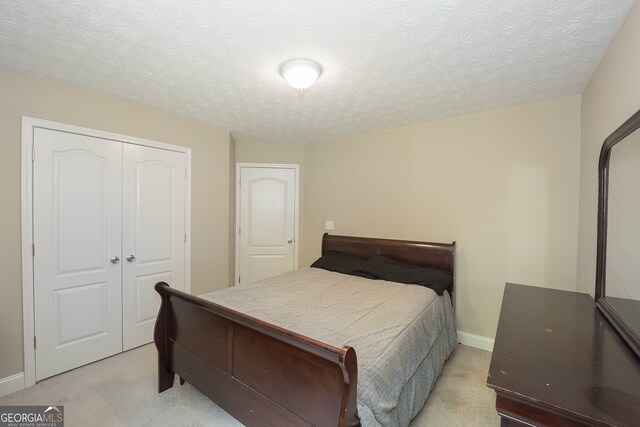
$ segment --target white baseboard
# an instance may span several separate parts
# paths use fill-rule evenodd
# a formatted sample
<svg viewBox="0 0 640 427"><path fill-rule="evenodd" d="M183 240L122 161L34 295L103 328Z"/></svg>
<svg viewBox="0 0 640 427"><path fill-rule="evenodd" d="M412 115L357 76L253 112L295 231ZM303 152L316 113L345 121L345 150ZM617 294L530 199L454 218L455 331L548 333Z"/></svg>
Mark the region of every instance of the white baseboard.
<svg viewBox="0 0 640 427"><path fill-rule="evenodd" d="M461 344L480 349L492 352L494 344L494 339L492 339L477 335L461 331L457 331L458 339Z"/></svg>
<svg viewBox="0 0 640 427"><path fill-rule="evenodd" d="M0 380L0 397L2 397L18 391L25 390L25 384L24 373L23 372L1 379Z"/></svg>

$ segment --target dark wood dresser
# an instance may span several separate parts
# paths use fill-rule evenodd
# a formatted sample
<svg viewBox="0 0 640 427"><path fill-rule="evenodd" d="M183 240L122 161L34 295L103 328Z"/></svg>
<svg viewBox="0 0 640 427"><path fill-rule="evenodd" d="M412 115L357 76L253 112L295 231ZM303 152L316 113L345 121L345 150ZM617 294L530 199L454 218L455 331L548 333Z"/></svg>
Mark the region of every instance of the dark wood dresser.
<svg viewBox="0 0 640 427"><path fill-rule="evenodd" d="M640 360L630 350L596 308L593 299L587 294L547 289L507 283L504 295L487 385L496 391L496 409L502 420L501 426L640 426Z"/></svg>

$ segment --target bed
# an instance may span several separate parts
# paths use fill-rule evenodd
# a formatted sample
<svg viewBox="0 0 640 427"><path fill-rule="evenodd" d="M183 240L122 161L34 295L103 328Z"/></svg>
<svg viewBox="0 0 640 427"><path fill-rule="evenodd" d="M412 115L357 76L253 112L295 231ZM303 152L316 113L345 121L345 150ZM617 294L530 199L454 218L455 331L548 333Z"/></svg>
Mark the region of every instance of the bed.
<svg viewBox="0 0 640 427"><path fill-rule="evenodd" d="M455 347L456 341L451 303L454 289L453 280L441 297L426 288L345 275L309 267L275 278L198 297L170 288L168 284L161 282L155 286L162 299L154 336L158 354L159 393L172 387L176 373L182 382L187 381L245 425L300 425L337 426L372 425L405 425L421 408L445 360ZM322 242L322 255L335 251L368 259L381 255L401 262L444 270L453 274L455 243L431 243L330 235L324 234ZM400 319L412 312L419 313L404 325ZM298 302L303 294L315 302L302 301L306 310Z"/></svg>

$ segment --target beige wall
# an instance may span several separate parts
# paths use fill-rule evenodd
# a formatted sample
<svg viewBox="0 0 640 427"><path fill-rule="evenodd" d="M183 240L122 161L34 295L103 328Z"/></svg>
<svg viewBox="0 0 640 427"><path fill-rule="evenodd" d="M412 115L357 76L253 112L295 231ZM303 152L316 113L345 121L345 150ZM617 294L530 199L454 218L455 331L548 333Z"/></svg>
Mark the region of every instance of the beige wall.
<svg viewBox="0 0 640 427"><path fill-rule="evenodd" d="M309 265L319 254L325 219L334 219L336 227L334 233L343 234L434 241L457 241L456 268L457 282L456 305L458 330L494 338L504 285L506 281L575 291L580 144L580 96L454 118L420 125L307 146L305 161L305 223L302 265Z"/></svg>
<svg viewBox="0 0 640 427"><path fill-rule="evenodd" d="M0 192L3 202L0 212L0 271L2 276L0 304L0 340L2 347L0 358L0 379L23 371L21 260L21 178L21 115L28 116L144 138L193 148L192 221L192 289L195 294L225 287L229 284L229 192L230 142L229 131L112 97L66 85L29 77L0 69Z"/></svg>
<svg viewBox="0 0 640 427"><path fill-rule="evenodd" d="M236 146L236 162L243 163L269 163L292 164L298 164L302 167L305 157L305 145L301 144L285 144L263 143L238 143Z"/></svg>
<svg viewBox="0 0 640 427"><path fill-rule="evenodd" d="M594 294L595 283L596 238L597 218L597 166L600 149L605 138L640 108L640 26L640 2L635 2L630 11L589 83L582 97L580 202L577 287L579 291Z"/></svg>

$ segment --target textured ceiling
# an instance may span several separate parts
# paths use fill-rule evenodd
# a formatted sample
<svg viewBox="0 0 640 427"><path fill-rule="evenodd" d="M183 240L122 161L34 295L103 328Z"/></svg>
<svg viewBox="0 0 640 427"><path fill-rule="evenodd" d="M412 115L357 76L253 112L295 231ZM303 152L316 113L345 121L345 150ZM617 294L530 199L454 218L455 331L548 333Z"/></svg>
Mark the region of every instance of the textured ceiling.
<svg viewBox="0 0 640 427"><path fill-rule="evenodd" d="M202 120L230 130L238 142L314 142L346 135L401 126L477 111L581 93L634 0L302 0L185 0L0 0L0 67L43 77L73 83ZM278 73L283 61L304 56L320 62L324 70L316 85L301 94L288 86Z"/></svg>

